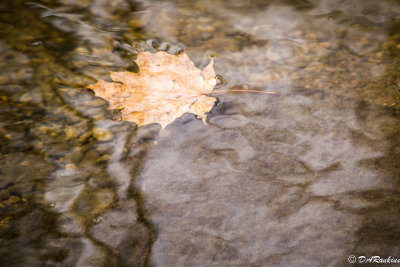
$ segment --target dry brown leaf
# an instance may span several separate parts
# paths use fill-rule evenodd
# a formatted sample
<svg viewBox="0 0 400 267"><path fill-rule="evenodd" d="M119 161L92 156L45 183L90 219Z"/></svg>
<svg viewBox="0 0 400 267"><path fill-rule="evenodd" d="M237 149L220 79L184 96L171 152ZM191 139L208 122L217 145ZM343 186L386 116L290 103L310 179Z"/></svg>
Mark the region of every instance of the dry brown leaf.
<svg viewBox="0 0 400 267"><path fill-rule="evenodd" d="M152 123L160 123L163 128L186 112L196 114L205 122L206 113L210 111L216 98L205 96L212 91L217 82L213 66L213 59L204 70L199 70L184 52L178 55L172 55L162 51L156 53L144 52L139 52L137 59L137 63L140 69L139 73L123 72L111 72L110 76L113 82L107 82L101 79L95 84L87 87L93 89L97 95L109 101L110 104L109 109L122 109L121 114L121 119L136 122L139 126Z"/></svg>

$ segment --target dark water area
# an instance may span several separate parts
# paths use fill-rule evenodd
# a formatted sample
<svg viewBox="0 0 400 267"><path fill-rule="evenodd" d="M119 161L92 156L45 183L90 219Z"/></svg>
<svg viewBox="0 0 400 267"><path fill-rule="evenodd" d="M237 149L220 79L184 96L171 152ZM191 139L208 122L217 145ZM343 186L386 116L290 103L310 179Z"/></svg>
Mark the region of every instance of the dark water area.
<svg viewBox="0 0 400 267"><path fill-rule="evenodd" d="M400 259L400 1L283 0L279 1L235 0L222 1L45 0L41 1L1 0L0 8L0 266L347 266L349 255ZM85 87L99 79L108 79L110 71L138 71L135 61L138 49L154 51L161 50L174 54L184 49L197 66L204 67L211 56L215 56L215 70L226 82L215 91L235 88L279 92L275 95L229 92L218 95L219 101L208 116L207 126L192 114L186 114L162 130L158 123L139 127L131 122L115 120L116 113L108 109L108 102Z"/></svg>

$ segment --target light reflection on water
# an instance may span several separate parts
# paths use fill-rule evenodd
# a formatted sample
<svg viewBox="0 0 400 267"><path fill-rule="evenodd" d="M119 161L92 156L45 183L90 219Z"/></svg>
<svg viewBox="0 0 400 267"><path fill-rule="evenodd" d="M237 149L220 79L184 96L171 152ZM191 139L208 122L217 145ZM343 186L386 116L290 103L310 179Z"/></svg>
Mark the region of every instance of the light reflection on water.
<svg viewBox="0 0 400 267"><path fill-rule="evenodd" d="M60 1L28 4L23 1L8 1L0 5L0 29L4 34L0 41L2 75L0 73L1 107L1 174L0 209L1 257L8 266L26 265L131 266L149 265L162 266L277 266L344 265L349 255L399 256L399 177L400 95L398 86L400 39L398 15L400 7L396 1L212 1L202 0L195 3L184 1ZM135 70L134 58L137 48L150 46L176 54L183 47L198 66L204 66L211 55L216 56L215 69L227 82L219 89L242 88L279 92L278 96L246 93L219 94L219 104L210 113L207 126L188 113L160 132L160 125L148 125L138 129L132 123L112 121L116 114L107 110L107 103L83 88L97 79L106 79L110 70Z"/></svg>

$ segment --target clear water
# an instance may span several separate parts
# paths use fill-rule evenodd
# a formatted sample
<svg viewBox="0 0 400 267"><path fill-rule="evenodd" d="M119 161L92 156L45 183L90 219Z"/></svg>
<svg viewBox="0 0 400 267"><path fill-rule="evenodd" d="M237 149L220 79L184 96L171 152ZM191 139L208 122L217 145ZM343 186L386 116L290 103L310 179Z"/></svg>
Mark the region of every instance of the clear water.
<svg viewBox="0 0 400 267"><path fill-rule="evenodd" d="M38 2L3 0L0 4L0 141L0 245L1 265L9 266L346 266L349 255L400 257L400 44L400 1L360 1L320 0L264 1L248 0L210 1L50 0ZM107 101L97 98L85 86L99 79L106 79L110 71L135 70L135 47L153 48L174 53L184 48L198 67L205 66L210 56L215 56L215 70L227 81L218 90L237 88L276 91L279 95L240 93L219 94L219 103L213 108L206 126L191 114L186 114L161 131L157 123L137 128L133 123L113 120L115 114L107 108Z"/></svg>

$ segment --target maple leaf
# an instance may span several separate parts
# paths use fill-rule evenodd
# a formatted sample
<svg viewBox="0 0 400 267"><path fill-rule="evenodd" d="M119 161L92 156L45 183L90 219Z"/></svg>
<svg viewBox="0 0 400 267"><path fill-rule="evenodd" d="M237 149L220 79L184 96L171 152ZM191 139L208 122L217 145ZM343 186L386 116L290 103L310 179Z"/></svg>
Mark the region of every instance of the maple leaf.
<svg viewBox="0 0 400 267"><path fill-rule="evenodd" d="M87 86L94 91L96 95L105 99L110 102L109 109L121 109L121 119L135 122L139 126L152 123L159 123L163 128L186 112L198 115L205 124L206 113L210 111L217 98L205 96L211 92L217 82L216 76L213 67L213 59L204 70L199 70L184 52L178 55L172 55L162 51L156 53L144 52L139 52L136 62L141 70L137 73L127 72L111 72L110 76L113 82L107 82L101 79L95 84Z"/></svg>

